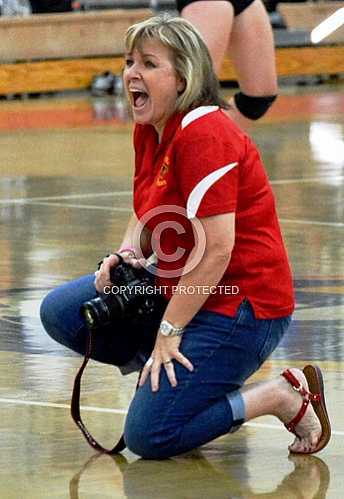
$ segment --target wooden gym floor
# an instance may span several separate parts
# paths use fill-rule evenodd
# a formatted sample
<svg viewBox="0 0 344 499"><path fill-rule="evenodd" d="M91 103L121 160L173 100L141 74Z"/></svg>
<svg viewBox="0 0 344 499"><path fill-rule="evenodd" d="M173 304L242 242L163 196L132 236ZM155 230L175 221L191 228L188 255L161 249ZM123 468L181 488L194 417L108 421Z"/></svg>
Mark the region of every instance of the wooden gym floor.
<svg viewBox="0 0 344 499"><path fill-rule="evenodd" d="M98 100L85 97L2 102L0 108L0 248L1 252L0 269L0 495L1 499L106 499L258 498L341 498L344 448L344 231L344 120L344 86L291 88L281 96L268 117L253 127L252 134L262 153L277 199L282 228L294 271L297 305L293 326L282 344L255 378L260 379L277 375L285 366L300 366L314 361L324 369L329 409L333 424L333 440L318 457L288 457L287 445L293 439L274 418L261 418L245 426L240 432L216 440L189 455L162 462L140 460L128 451L114 459L104 456L96 457L70 419L69 406L72 383L81 359L55 343L44 333L38 317L40 301L49 289L67 280L92 271L101 257L118 244L130 213L132 163L131 126L122 103L111 98ZM122 378L114 368L93 363L86 371L82 401L85 422L104 445L110 446L121 432L126 410L134 389L135 376Z"/></svg>

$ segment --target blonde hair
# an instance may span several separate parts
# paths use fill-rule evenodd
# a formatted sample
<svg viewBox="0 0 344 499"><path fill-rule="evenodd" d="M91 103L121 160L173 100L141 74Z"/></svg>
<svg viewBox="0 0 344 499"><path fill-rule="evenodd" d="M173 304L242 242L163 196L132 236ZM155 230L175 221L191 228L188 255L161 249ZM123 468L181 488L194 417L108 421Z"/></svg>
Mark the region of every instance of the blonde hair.
<svg viewBox="0 0 344 499"><path fill-rule="evenodd" d="M176 111L185 111L203 105L218 105L223 108L229 108L228 104L220 97L220 89L218 80L215 74L209 52L199 32L187 21L179 17L172 17L165 14L150 18L142 22L135 24L128 28L125 39L125 45L127 53L132 53L135 48L140 49L140 45L146 40L155 40L161 43L172 51L174 65L176 72L185 83L185 87L176 100Z"/></svg>

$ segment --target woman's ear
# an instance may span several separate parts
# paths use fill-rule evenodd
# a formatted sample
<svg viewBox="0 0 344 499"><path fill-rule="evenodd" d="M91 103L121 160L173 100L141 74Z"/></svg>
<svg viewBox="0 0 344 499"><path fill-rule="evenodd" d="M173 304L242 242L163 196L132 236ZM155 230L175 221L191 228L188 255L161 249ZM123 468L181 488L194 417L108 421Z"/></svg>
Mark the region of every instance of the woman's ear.
<svg viewBox="0 0 344 499"><path fill-rule="evenodd" d="M182 93L185 89L186 85L185 79L180 77L178 74L177 79L177 89L178 93Z"/></svg>

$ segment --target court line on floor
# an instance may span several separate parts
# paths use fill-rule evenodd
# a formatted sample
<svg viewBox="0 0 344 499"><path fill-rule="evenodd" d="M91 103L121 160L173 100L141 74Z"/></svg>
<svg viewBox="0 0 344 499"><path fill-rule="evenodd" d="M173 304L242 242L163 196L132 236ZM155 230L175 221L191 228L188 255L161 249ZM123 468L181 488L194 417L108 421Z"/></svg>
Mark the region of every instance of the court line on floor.
<svg viewBox="0 0 344 499"><path fill-rule="evenodd" d="M68 404L55 403L43 402L31 401L18 399L0 398L0 404L9 404L18 405L33 406L53 408L70 409L70 405ZM123 409L118 409L102 408L90 406L81 406L81 410L86 412L109 413L115 414L126 415L128 411ZM249 422L244 424L245 426L252 427L269 429L278 430L286 430L282 424L276 425L260 423ZM344 436L344 431L333 430L331 435L340 436Z"/></svg>
<svg viewBox="0 0 344 499"><path fill-rule="evenodd" d="M73 204L69 203L47 202L44 201L40 202L29 202L25 204L32 206L48 206L66 208L86 209L97 210L107 211L128 212L130 213L134 210L131 208L107 206L91 205Z"/></svg>
<svg viewBox="0 0 344 499"><path fill-rule="evenodd" d="M33 406L53 408L70 409L70 405L66 404L59 403L41 402L25 400L16 399L0 398L0 404L8 404L29 406ZM109 413L125 415L127 414L127 410L118 409L102 408L95 407L89 406L80 406L81 410L88 412Z"/></svg>
<svg viewBox="0 0 344 499"><path fill-rule="evenodd" d="M43 201L48 201L68 199L78 199L94 197L120 196L127 196L132 195L132 191L115 191L109 192L103 192L85 193L64 195L54 196L36 197L26 198L16 198L18 199L11 198L0 200L0 204L18 204L30 202Z"/></svg>
<svg viewBox="0 0 344 499"><path fill-rule="evenodd" d="M5 317L0 317L0 322L3 322L11 324L23 326L24 325L23 322L17 321L12 320ZM25 324L25 329L35 330L35 327L30 325Z"/></svg>
<svg viewBox="0 0 344 499"><path fill-rule="evenodd" d="M289 219L279 218L280 223L291 223L305 225L326 226L339 228L344 227L344 223L338 222L325 222L309 220L295 219Z"/></svg>
<svg viewBox="0 0 344 499"><path fill-rule="evenodd" d="M322 182L325 180L343 180L344 176L342 175L335 175L333 176L308 177L302 178L290 179L270 180L270 183L274 185L285 184L303 183L314 182Z"/></svg>

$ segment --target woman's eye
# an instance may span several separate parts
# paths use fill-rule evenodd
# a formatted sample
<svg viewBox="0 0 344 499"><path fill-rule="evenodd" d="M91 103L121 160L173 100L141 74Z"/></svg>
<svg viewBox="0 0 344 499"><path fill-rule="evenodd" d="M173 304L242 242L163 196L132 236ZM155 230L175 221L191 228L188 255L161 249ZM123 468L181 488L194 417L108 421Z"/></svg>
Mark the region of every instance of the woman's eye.
<svg viewBox="0 0 344 499"><path fill-rule="evenodd" d="M125 60L125 64L128 68L129 67L133 64L133 60L129 58L126 58Z"/></svg>
<svg viewBox="0 0 344 499"><path fill-rule="evenodd" d="M148 60L148 61L145 62L146 67L153 68L157 67L156 66L153 62Z"/></svg>

